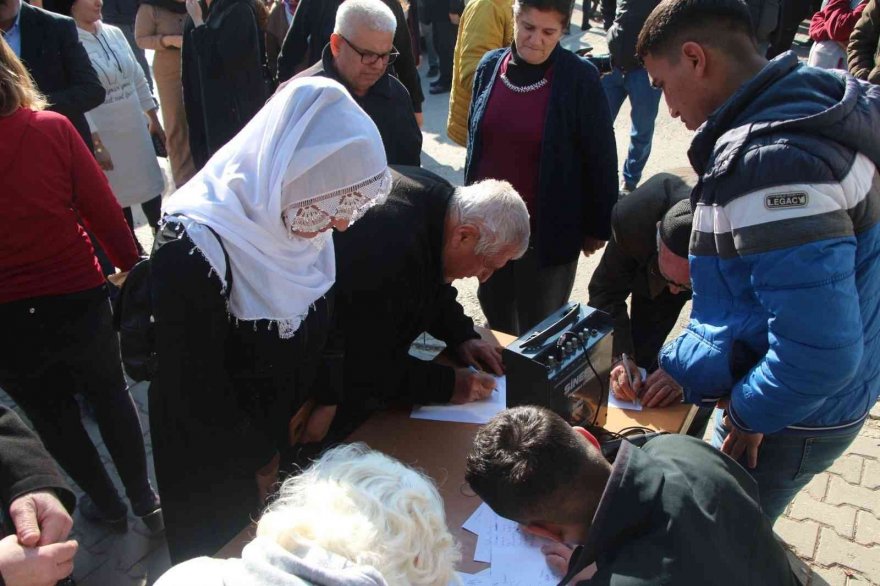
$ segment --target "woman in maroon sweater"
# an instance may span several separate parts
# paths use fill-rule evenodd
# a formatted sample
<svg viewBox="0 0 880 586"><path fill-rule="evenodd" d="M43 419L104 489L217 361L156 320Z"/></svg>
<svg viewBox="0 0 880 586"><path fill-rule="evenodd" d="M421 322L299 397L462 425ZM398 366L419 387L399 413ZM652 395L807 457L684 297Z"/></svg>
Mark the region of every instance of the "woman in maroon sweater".
<svg viewBox="0 0 880 586"><path fill-rule="evenodd" d="M95 235L115 266L126 272L139 260L132 236L105 177L78 133L65 117L42 110L46 103L36 90L26 70L4 40L0 39L0 196L0 325L0 385L28 415L49 451L86 494L80 501L80 513L93 520L105 522L120 530L126 528L127 511L81 421L75 393L82 393L93 407L103 439L118 470L135 514L142 517L155 529L161 518L158 497L149 483L141 423L121 370L118 341L113 329L106 285L84 226Z"/></svg>

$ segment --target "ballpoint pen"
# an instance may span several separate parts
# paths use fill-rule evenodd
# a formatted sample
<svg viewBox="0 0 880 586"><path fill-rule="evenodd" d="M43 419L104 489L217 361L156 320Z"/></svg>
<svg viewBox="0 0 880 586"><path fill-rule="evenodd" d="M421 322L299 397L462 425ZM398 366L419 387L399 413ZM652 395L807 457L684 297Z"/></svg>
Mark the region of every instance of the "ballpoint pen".
<svg viewBox="0 0 880 586"><path fill-rule="evenodd" d="M635 396L632 402L634 406L638 406L638 396L634 387L633 379L628 367L628 363L629 359L626 353L622 353L621 358L622 363L625 371L628 383Z"/></svg>

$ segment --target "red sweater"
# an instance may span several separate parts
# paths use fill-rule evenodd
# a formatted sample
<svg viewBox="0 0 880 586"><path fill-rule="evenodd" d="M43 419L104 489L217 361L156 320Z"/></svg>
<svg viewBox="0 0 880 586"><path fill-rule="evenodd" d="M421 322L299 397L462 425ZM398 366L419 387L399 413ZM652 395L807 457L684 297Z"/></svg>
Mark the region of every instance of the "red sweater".
<svg viewBox="0 0 880 586"><path fill-rule="evenodd" d="M850 36L867 3L863 0L855 9L851 9L850 0L830 0L824 8L812 17L809 28L809 37L814 41L833 40L847 45Z"/></svg>
<svg viewBox="0 0 880 586"><path fill-rule="evenodd" d="M91 243L79 220L95 235L113 264L124 271L130 269L139 258L131 233L105 176L79 135L67 118L56 113L20 109L8 117L0 117L0 252L0 303L36 297L75 293L100 286L104 280Z"/></svg>

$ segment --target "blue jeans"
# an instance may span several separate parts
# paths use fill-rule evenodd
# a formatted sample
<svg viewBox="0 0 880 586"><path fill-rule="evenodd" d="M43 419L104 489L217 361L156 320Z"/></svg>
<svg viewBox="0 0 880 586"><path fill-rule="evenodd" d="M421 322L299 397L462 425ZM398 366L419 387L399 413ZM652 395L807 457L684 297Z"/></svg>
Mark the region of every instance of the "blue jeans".
<svg viewBox="0 0 880 586"><path fill-rule="evenodd" d="M829 468L836 459L843 454L858 435L861 426L842 434L823 434L811 436L780 434L766 435L759 448L757 468L748 469L745 453L739 462L757 482L761 509L772 525L799 492L817 474ZM712 442L713 446L719 449L727 435L727 429L722 426L722 410L716 410L715 419L715 430Z"/></svg>
<svg viewBox="0 0 880 586"><path fill-rule="evenodd" d="M601 81L613 118L615 118L628 95L631 103L631 129L629 150L623 169L624 182L634 189L638 184L651 151L655 122L657 116L661 91L652 87L646 70L641 68L625 73L615 67L612 72L603 76Z"/></svg>

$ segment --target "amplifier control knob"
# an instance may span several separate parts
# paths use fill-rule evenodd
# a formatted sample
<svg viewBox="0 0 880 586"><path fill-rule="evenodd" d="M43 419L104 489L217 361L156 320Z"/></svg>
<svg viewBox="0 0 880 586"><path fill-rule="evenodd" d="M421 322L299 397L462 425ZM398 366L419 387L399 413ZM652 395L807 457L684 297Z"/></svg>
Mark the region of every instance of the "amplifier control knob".
<svg viewBox="0 0 880 586"><path fill-rule="evenodd" d="M571 342L566 342L565 346L565 350L568 354L572 354L573 352L573 346Z"/></svg>
<svg viewBox="0 0 880 586"><path fill-rule="evenodd" d="M593 336L594 336L598 335L598 331L596 329L592 329L591 331L590 329L590 335Z"/></svg>
<svg viewBox="0 0 880 586"><path fill-rule="evenodd" d="M556 365L556 358L553 356L549 356L547 362L548 367L553 369Z"/></svg>

